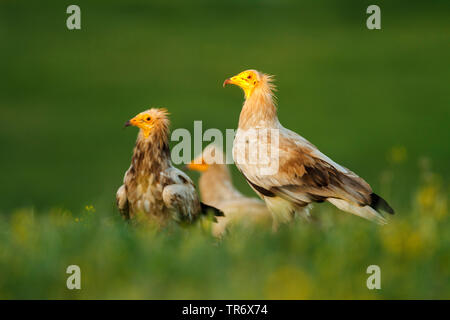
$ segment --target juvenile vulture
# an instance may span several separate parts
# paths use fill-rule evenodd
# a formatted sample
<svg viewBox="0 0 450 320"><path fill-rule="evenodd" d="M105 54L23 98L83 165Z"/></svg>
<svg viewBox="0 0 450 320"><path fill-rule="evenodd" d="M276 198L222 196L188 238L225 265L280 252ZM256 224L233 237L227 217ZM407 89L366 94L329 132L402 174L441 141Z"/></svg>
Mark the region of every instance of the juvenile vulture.
<svg viewBox="0 0 450 320"><path fill-rule="evenodd" d="M123 184L117 191L116 198L119 210L123 217L127 219L133 218L138 213L143 213L153 221L160 225L164 225L171 220L179 222L193 222L201 215L211 211L216 216L223 216L222 212L200 202L193 183L189 177L171 164L168 136L169 132L169 123L167 110L153 108L139 114L127 122L124 126L135 126L140 128L133 154L131 165L125 174Z"/></svg>
<svg viewBox="0 0 450 320"><path fill-rule="evenodd" d="M297 215L309 220L309 203L328 201L340 209L381 224L387 223L385 219L379 212L381 209L393 215L394 211L385 200L373 192L368 183L348 169L338 164L322 153L311 143L296 133L283 127L278 120L273 94L275 88L271 76L254 70L246 70L235 76L225 80L224 85L233 84L242 88L245 95L245 100L240 114L239 123L233 146L233 158L238 168L258 195L264 200L273 214L276 225L283 222L287 222Z"/></svg>

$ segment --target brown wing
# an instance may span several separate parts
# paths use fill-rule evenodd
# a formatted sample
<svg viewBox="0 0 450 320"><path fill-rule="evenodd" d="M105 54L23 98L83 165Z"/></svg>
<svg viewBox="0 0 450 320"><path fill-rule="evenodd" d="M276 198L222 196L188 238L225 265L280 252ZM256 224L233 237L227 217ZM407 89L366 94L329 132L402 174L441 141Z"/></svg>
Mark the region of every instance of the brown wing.
<svg viewBox="0 0 450 320"><path fill-rule="evenodd" d="M268 194L272 193L276 195L290 200L302 204L306 202L321 202L328 198L335 198L342 199L362 205L370 204L372 191L370 187L365 181L349 170L339 170L332 164L320 157L321 153L313 146L304 144L300 145L291 139L281 138L279 148L280 152L278 173L270 176L246 177L254 188L265 190Z"/></svg>
<svg viewBox="0 0 450 320"><path fill-rule="evenodd" d="M200 213L201 207L197 192L191 179L183 172L175 168L171 167L164 172L165 182L164 180L165 186L162 195L164 203L173 212L173 218L178 221L194 221Z"/></svg>

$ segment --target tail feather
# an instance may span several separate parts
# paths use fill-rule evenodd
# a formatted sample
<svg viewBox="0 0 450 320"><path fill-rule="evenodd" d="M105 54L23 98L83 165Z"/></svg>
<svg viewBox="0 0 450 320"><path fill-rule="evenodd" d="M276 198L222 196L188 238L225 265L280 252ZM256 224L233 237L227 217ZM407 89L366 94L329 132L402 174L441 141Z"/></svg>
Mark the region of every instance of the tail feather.
<svg viewBox="0 0 450 320"><path fill-rule="evenodd" d="M344 211L357 215L361 217L375 222L379 224L383 225L387 223L386 219L379 213L371 207L367 205L365 206L360 206L344 200L335 198L328 198L327 200L338 208Z"/></svg>
<svg viewBox="0 0 450 320"><path fill-rule="evenodd" d="M371 200L370 207L378 211L382 210L390 214L394 214L394 211L392 207L382 198L378 195L374 193L372 193L371 196Z"/></svg>

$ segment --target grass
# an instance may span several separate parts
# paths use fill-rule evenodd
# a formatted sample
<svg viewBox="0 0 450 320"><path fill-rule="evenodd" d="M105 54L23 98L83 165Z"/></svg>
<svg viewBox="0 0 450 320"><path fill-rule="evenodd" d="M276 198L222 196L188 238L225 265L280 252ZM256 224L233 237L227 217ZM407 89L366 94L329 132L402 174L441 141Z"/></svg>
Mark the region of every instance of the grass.
<svg viewBox="0 0 450 320"><path fill-rule="evenodd" d="M447 192L433 173L423 175L423 184L417 189L409 210L398 211L387 226L379 226L325 205L317 206L314 211L321 221L319 226L298 222L273 233L269 226L255 226L247 230L236 226L221 241L211 237L209 221L186 228L174 225L158 231L150 225L143 223L133 226L122 222L117 212L88 206L79 215L60 209L37 213L32 209L22 209L0 218L0 286L0 298L8 299L187 299L450 299L450 290L448 262L450 258L450 227ZM67 290L66 285L66 267L77 264L81 269L81 290ZM381 290L368 290L366 268L371 265L378 265L381 269Z"/></svg>

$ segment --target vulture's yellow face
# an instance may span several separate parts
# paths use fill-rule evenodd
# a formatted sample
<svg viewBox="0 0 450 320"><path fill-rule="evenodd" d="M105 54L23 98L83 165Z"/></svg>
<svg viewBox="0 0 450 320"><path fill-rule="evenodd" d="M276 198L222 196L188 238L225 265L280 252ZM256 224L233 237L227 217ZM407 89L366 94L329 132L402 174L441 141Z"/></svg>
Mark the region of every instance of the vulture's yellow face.
<svg viewBox="0 0 450 320"><path fill-rule="evenodd" d="M167 110L163 109L150 109L140 113L125 123L125 126L135 126L141 129L144 136L148 137L153 129L154 131L156 126L156 128L163 126L168 126Z"/></svg>
<svg viewBox="0 0 450 320"><path fill-rule="evenodd" d="M242 72L237 75L232 77L225 80L223 85L224 87L228 84L233 84L238 86L242 88L247 99L250 96L254 89L258 84L260 80L260 76L258 72L255 70L247 70Z"/></svg>

